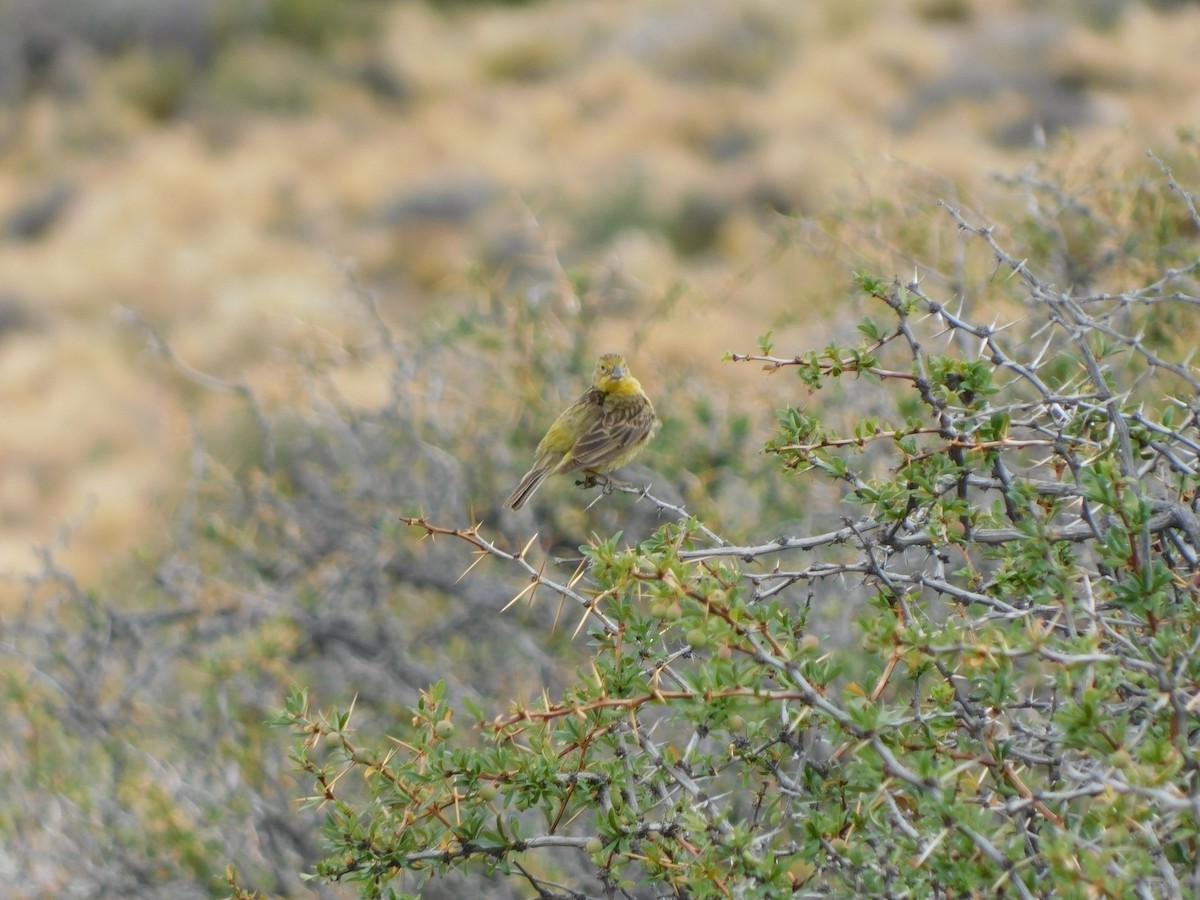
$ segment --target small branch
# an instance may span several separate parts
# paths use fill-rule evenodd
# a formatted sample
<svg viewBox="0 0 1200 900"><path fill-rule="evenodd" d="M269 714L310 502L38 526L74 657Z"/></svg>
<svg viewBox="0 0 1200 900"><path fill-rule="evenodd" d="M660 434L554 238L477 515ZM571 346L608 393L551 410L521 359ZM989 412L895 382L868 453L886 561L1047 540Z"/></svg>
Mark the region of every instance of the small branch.
<svg viewBox="0 0 1200 900"><path fill-rule="evenodd" d="M246 382L229 382L211 375L195 368L179 357L169 342L133 308L123 307L118 312L118 316L128 324L140 329L145 335L150 350L171 364L185 379L207 390L222 393L235 394L243 398L249 407L258 429L263 452L263 466L266 471L273 472L276 466L276 452L269 422L252 388Z"/></svg>

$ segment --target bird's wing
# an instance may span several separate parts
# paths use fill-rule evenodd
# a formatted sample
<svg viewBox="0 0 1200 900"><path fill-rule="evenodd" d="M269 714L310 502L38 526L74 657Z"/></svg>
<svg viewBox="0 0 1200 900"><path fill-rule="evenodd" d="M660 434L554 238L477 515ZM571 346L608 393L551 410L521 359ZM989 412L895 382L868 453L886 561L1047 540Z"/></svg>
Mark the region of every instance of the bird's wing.
<svg viewBox="0 0 1200 900"><path fill-rule="evenodd" d="M571 451L570 460L559 470L564 472L578 469L603 470L621 457L628 450L644 441L651 433L657 421L652 407L647 403L641 403L635 411L624 405L608 410L577 440Z"/></svg>
<svg viewBox="0 0 1200 900"><path fill-rule="evenodd" d="M604 398L603 392L591 387L571 405L559 415L539 444L536 452L538 457L555 457L555 463L570 452L578 440L579 436L597 423L601 417Z"/></svg>

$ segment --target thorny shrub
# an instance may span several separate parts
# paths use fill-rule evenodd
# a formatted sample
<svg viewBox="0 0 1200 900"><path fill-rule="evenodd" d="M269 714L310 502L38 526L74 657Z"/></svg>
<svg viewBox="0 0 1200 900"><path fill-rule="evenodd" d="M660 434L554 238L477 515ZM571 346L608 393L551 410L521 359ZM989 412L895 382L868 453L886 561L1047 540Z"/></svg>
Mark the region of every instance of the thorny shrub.
<svg viewBox="0 0 1200 900"><path fill-rule="evenodd" d="M307 802L325 810L329 853L315 869L319 879L357 883L367 897L417 889L441 872L481 870L526 881L539 896L675 897L880 896L1196 896L1200 891L1200 524L1197 518L1200 384L1186 349L1195 343L1199 220L1192 198L1160 162L1162 227L1179 240L1156 242L1156 266L1138 286L1100 292L1105 266L1129 274L1145 256L1131 243L1086 277L1058 283L1069 226L1102 232L1084 200L1027 176L1031 213L1015 231L1041 234L1046 246L1027 255L958 207L943 211L995 267L980 289L1001 292L1018 315L988 321L965 310L987 306L966 283L919 274L907 282L862 272L855 279L867 310L856 341L780 356L765 335L756 352L730 354L730 360L795 371L812 395L846 381L878 411L842 428L826 424L817 402L783 408L767 449L785 471L838 485L843 502L833 528L734 543L649 488L618 488L669 518L644 540L594 536L574 559L546 558L531 542L504 548L484 526L414 513L403 519L421 536L464 543L524 583L511 599L554 606L588 642L572 684L501 712L476 702L449 703L440 683L423 692L403 737L364 739L349 712L316 712L307 691L295 690L278 722L295 730L294 761L314 785ZM840 643L813 629L814 609L830 604L854 608L856 632Z"/></svg>

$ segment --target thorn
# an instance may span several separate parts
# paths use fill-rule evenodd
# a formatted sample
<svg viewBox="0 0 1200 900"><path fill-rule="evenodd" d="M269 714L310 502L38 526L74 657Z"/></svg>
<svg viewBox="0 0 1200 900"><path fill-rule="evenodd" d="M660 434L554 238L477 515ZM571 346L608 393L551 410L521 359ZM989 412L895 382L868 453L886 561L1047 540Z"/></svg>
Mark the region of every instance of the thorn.
<svg viewBox="0 0 1200 900"><path fill-rule="evenodd" d="M532 607L536 593L537 588L542 583L543 579L544 570L547 560L543 559L534 582L534 589L531 591L529 599L529 606Z"/></svg>
<svg viewBox="0 0 1200 900"><path fill-rule="evenodd" d="M587 558L583 557L568 582L566 586L568 590L573 589L576 584L580 581L586 571Z"/></svg>
<svg viewBox="0 0 1200 900"><path fill-rule="evenodd" d="M514 555L514 559L519 560L523 559L527 552L537 539L539 533L535 533L529 540L525 546L517 553Z"/></svg>
<svg viewBox="0 0 1200 900"><path fill-rule="evenodd" d="M560 601L552 626L551 634L555 632L565 605L566 595L562 594L560 597Z"/></svg>
<svg viewBox="0 0 1200 900"><path fill-rule="evenodd" d="M486 550L480 549L473 552L477 558L470 564L456 580L454 584L457 584L465 578L475 566L479 564L488 554Z"/></svg>
<svg viewBox="0 0 1200 900"><path fill-rule="evenodd" d="M596 663L594 657L591 661L592 673L598 686L599 686L601 699L607 699L609 695L608 687L608 683L602 676Z"/></svg>
<svg viewBox="0 0 1200 900"><path fill-rule="evenodd" d="M502 613L505 612L519 601L527 592L536 589L538 583L537 576L532 576L529 584L510 600L501 610Z"/></svg>
<svg viewBox="0 0 1200 900"><path fill-rule="evenodd" d="M572 641L576 638L581 631L590 616L594 611L600 597L594 597L586 606L583 615L578 625L572 635Z"/></svg>

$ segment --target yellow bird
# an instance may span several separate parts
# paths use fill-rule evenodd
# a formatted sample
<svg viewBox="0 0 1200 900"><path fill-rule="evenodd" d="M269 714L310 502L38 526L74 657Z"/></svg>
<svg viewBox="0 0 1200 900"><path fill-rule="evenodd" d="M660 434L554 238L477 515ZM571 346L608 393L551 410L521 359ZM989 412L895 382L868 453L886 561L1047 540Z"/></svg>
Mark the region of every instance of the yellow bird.
<svg viewBox="0 0 1200 900"><path fill-rule="evenodd" d="M656 433L661 424L649 399L620 354L608 353L598 359L592 377L592 386L557 418L537 447L535 463L504 504L514 510L520 509L546 478L553 474L580 471L588 476L611 472L631 461Z"/></svg>

